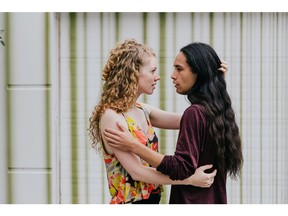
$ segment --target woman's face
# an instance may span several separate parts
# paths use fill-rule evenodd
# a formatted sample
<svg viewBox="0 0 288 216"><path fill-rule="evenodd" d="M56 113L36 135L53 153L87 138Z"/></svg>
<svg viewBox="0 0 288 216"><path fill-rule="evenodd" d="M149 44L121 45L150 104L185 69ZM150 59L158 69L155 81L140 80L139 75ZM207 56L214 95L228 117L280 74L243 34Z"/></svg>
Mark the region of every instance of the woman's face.
<svg viewBox="0 0 288 216"><path fill-rule="evenodd" d="M156 86L157 81L160 80L160 76L158 75L157 70L156 58L153 56L149 56L144 60L144 64L142 67L141 66L139 71L138 90L138 96L143 93L148 95L152 94Z"/></svg>
<svg viewBox="0 0 288 216"><path fill-rule="evenodd" d="M186 57L181 51L176 57L174 63L174 70L172 73L171 77L173 81L173 83L176 89L176 92L180 94L186 95L195 83L196 82L197 74L193 73L190 67L187 63L186 61Z"/></svg>

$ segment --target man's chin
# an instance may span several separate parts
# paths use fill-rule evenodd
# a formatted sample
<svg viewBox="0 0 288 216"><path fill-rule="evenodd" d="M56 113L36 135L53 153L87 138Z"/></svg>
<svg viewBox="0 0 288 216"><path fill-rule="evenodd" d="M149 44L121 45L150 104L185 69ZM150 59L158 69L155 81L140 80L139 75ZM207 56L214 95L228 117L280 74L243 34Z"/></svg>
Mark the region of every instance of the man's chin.
<svg viewBox="0 0 288 216"><path fill-rule="evenodd" d="M176 90L176 91L178 94L185 95L185 93L177 89Z"/></svg>

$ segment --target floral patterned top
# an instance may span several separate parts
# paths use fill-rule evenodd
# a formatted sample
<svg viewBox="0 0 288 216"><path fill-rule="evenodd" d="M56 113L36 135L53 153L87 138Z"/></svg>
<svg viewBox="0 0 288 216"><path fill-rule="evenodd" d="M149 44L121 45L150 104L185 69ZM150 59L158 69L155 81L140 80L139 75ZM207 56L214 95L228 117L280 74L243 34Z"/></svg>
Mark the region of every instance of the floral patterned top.
<svg viewBox="0 0 288 216"><path fill-rule="evenodd" d="M112 155L108 154L105 150L103 155L107 173L108 184L109 186L109 191L112 197L110 203L111 204L120 204L129 203L137 201L144 199L148 199L151 193L156 193L152 190L160 189L157 193L161 193L164 187L156 185L133 180L132 178L117 159L114 154ZM129 130L135 138L136 138L144 145L158 152L158 139L152 126L147 111L139 104L136 106L144 111L149 128L146 133L142 132L141 130L134 120L128 116L124 114L122 115L125 117ZM150 166L148 163L141 159L142 164L145 166Z"/></svg>

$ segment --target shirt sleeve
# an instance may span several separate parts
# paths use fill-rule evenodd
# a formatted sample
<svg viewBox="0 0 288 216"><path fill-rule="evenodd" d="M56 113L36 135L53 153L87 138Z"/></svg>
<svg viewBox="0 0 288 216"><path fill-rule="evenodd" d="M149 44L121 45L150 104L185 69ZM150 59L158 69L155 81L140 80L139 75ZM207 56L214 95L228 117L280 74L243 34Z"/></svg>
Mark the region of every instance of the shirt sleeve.
<svg viewBox="0 0 288 216"><path fill-rule="evenodd" d="M174 155L166 155L160 164L157 168L157 170L164 174L169 176L173 180L182 180L194 174L195 171L198 166L200 151L204 138L206 120L202 111L198 106L193 105L185 110L181 119L180 129L177 142L176 150Z"/></svg>

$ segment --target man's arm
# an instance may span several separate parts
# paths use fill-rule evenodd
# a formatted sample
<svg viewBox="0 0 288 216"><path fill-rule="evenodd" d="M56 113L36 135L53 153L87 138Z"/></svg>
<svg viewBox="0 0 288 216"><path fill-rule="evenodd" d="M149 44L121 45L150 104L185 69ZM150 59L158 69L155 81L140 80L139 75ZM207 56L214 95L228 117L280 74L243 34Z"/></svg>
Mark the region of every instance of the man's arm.
<svg viewBox="0 0 288 216"><path fill-rule="evenodd" d="M123 125L118 122L117 121L117 125L120 130L121 131L118 131L108 128L105 129L104 134L106 140L109 146L113 147L114 148L119 149L122 151L126 151L133 152L152 166L156 168L157 168L165 156L161 154L152 150L152 149L148 148L133 137L129 131Z"/></svg>
<svg viewBox="0 0 288 216"><path fill-rule="evenodd" d="M170 184L178 184L191 185L199 187L210 187L214 180L216 173L216 171L207 175L204 171L207 169L211 169L212 165L206 165L199 168L195 171L195 174L181 181L178 180L174 181L167 176L155 170L155 168L143 166L138 156L130 152L125 151L121 151L121 149L116 146L118 148L113 148L113 144L110 144L109 141L114 143L112 137L116 137L118 136L113 134L117 134L117 131L115 130L116 124L115 119L117 119L117 114L111 111L110 111L104 115L101 124L102 133L107 134L106 130L110 130L114 132L112 134L108 133L108 136L103 136L103 140L107 151L108 146L112 154L114 154L125 169L132 177L135 180L155 184L163 184L161 185ZM121 130L126 132L124 137L129 140L135 140L135 143L132 142L133 147L135 144L135 151L142 155L143 149L151 153L153 158L154 151L145 146L136 140L130 133L127 128L117 123L118 127L120 126ZM106 127L111 127L114 129L109 129ZM163 155L159 154L161 158L163 158ZM148 162L148 156L147 158L146 162Z"/></svg>
<svg viewBox="0 0 288 216"><path fill-rule="evenodd" d="M124 152L119 150L113 149L115 155L119 161L125 169L131 176L135 180L153 184L170 185L191 185L199 187L210 187L214 180L215 174L216 176L216 171L210 174L206 174L204 171L211 168L211 165L207 165L196 170L195 174L183 180L173 180L168 177L170 176L165 175L160 172L156 171L156 169L152 167L143 166L138 156L130 152Z"/></svg>
<svg viewBox="0 0 288 216"><path fill-rule="evenodd" d="M177 144L175 155L165 156L159 153L153 151L148 148L137 141L138 140L133 139L131 134L124 127L117 123L117 127L121 130L106 129L104 134L108 142L108 144L123 151L131 151L138 155L159 171L166 175L169 175L171 179L175 180L179 180L187 178L192 175L198 167L199 151L199 143L203 143L201 139L203 131L203 124L204 118L197 107L193 106L186 110L183 115L183 124L181 127Z"/></svg>
<svg viewBox="0 0 288 216"><path fill-rule="evenodd" d="M144 108L148 111L150 120L153 127L155 127L163 129L179 129L180 127L180 123L182 114L178 113L165 111L158 108L152 106L148 104L141 103Z"/></svg>

